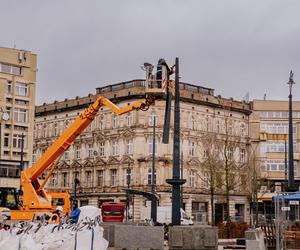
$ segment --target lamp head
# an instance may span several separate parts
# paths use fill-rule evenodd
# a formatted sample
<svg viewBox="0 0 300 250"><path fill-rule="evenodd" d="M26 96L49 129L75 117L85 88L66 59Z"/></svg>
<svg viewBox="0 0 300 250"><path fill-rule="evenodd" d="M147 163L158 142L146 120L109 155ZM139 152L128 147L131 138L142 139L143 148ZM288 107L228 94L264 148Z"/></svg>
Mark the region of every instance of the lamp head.
<svg viewBox="0 0 300 250"><path fill-rule="evenodd" d="M287 83L291 88L294 83L295 85L294 79L293 81L293 76L294 74L292 70L290 72L289 82Z"/></svg>

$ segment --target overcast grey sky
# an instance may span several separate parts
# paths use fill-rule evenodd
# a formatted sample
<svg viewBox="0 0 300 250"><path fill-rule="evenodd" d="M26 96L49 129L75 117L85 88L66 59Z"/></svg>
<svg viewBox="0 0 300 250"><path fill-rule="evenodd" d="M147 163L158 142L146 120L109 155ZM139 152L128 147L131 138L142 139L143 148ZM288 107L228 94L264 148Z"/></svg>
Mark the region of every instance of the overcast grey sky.
<svg viewBox="0 0 300 250"><path fill-rule="evenodd" d="M293 90L295 100L300 100L300 55L299 51L300 39L300 0L205 0L91 0L87 1L71 0L33 1L2 0L0 11L1 30L0 46L29 50L38 54L37 104L95 93L95 88L109 84L145 77L140 67L145 60L155 64L160 57L164 57L171 66L177 56L180 60L180 73L182 81L215 89L216 94L241 100L250 91L250 98L262 99L265 92L268 99L287 99L288 93L287 83L290 69L294 70L294 79L296 83Z"/></svg>

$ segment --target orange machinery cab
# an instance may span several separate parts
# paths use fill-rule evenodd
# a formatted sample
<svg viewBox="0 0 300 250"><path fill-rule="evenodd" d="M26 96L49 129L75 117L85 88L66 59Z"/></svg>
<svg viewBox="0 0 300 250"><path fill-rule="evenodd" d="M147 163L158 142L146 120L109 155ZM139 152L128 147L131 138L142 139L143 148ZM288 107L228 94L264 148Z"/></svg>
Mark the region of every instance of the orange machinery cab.
<svg viewBox="0 0 300 250"><path fill-rule="evenodd" d="M53 211L55 211L56 210L58 206L62 206L63 210L63 212L65 215L69 215L71 211L70 198L70 194L67 192L56 192L48 191L47 194L49 194L51 197L51 206Z"/></svg>
<svg viewBox="0 0 300 250"><path fill-rule="evenodd" d="M101 207L102 219L103 222L123 222L125 217L124 213L125 211L125 204L120 202L104 202Z"/></svg>

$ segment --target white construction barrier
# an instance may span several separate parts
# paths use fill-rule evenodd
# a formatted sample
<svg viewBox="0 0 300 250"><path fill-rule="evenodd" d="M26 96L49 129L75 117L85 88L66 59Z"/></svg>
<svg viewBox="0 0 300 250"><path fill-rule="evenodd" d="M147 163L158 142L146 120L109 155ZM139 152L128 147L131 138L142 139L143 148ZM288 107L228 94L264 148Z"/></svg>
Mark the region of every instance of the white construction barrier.
<svg viewBox="0 0 300 250"><path fill-rule="evenodd" d="M103 238L103 229L100 225L100 217L92 218L86 216L82 216L80 221L77 223L64 222L56 225L52 224L33 222L21 222L11 225L11 230L0 230L0 249L19 250L95 250L106 250L108 246L108 241ZM87 214L94 214L88 209Z"/></svg>

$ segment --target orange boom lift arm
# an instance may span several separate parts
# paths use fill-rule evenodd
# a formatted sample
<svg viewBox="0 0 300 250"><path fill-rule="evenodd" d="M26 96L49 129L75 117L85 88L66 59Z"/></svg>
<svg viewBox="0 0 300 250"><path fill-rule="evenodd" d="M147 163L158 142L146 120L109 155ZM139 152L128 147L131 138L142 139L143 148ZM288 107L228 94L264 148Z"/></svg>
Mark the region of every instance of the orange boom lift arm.
<svg viewBox="0 0 300 250"><path fill-rule="evenodd" d="M45 211L51 209L51 196L47 194L47 191L43 189L45 183L57 165L59 156L68 149L75 140L77 136L83 132L95 118L101 106L106 106L119 116L134 110L146 109L157 99L152 95L146 95L146 99L143 101L136 102L123 108L119 108L109 100L102 96L98 97L96 101L88 107L89 108L76 118L74 122L65 131L46 151L38 160L38 161L29 168L22 171L20 183L23 188L23 202L22 207L23 211L30 210L34 212ZM41 185L38 178L52 163L53 165L44 182ZM18 212L22 213L22 209Z"/></svg>

